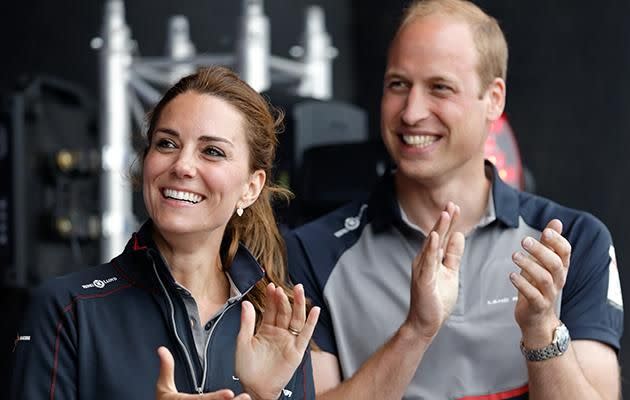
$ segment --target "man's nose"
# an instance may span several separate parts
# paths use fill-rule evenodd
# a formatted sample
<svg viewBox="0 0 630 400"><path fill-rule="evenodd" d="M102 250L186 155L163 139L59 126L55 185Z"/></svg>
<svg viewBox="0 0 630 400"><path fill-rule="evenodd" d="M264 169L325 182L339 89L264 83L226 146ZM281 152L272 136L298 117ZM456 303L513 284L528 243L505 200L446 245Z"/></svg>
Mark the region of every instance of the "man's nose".
<svg viewBox="0 0 630 400"><path fill-rule="evenodd" d="M401 117L404 123L411 126L426 118L429 114L428 100L425 93L421 89L416 86L412 86L408 94Z"/></svg>

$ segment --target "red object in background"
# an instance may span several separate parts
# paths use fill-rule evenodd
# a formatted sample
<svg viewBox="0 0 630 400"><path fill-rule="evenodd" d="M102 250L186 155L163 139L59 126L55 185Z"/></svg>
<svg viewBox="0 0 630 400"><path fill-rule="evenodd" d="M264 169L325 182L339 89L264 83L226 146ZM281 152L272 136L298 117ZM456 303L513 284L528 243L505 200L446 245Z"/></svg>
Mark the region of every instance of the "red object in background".
<svg viewBox="0 0 630 400"><path fill-rule="evenodd" d="M523 190L525 182L523 172L522 163L518 146L514 133L509 124L506 116L504 114L492 124L484 147L485 157L496 166L498 172L503 181L518 189Z"/></svg>

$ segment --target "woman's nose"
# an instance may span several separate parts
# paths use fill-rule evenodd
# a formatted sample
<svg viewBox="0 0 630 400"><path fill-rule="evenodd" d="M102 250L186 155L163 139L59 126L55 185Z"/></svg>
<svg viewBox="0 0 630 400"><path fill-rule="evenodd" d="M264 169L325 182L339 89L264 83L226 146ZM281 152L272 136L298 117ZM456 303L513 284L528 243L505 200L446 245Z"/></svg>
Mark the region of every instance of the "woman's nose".
<svg viewBox="0 0 630 400"><path fill-rule="evenodd" d="M187 152L182 151L179 155L174 164L172 170L175 175L180 178L191 178L195 176L196 172L196 167L194 157L195 156L191 154L187 154Z"/></svg>

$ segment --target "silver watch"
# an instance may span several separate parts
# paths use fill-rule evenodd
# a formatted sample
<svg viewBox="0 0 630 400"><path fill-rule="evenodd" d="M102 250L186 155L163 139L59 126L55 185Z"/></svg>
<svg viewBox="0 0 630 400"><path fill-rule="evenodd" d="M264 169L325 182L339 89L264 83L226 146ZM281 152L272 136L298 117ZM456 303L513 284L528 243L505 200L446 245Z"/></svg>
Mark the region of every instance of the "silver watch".
<svg viewBox="0 0 630 400"><path fill-rule="evenodd" d="M568 348L570 341L570 337L569 332L565 325L562 323L554 330L552 342L548 345L542 348L536 349L529 349L525 347L521 339L520 348L522 353L528 361L542 361L557 357L565 353Z"/></svg>

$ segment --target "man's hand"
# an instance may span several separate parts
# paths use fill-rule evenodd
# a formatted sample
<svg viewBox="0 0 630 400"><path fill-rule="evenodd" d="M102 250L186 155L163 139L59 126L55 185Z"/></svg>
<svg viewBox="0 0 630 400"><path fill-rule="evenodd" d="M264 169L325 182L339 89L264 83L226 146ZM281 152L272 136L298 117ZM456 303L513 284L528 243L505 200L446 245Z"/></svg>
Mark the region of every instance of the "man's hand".
<svg viewBox="0 0 630 400"><path fill-rule="evenodd" d="M255 325L255 312L252 304L246 301L242 304L241 328L237 339L236 362L236 373L246 392L250 393L255 400L277 399L301 362L316 325L321 310L317 307L313 307L306 318L306 301L302 285L296 285L293 289L294 303L292 307L283 289L271 283L266 287L265 308L258 331L254 335Z"/></svg>
<svg viewBox="0 0 630 400"><path fill-rule="evenodd" d="M205 394L180 394L177 390L174 379L174 360L169 350L165 347L158 348L158 355L160 359L160 371L156 387L156 400L242 400L251 400L250 396L246 394L242 394L236 397L232 391L227 389Z"/></svg>
<svg viewBox="0 0 630 400"><path fill-rule="evenodd" d="M513 254L513 260L521 269L521 274L511 273L510 279L518 291L518 299L515 309L515 318L522 332L524 345L529 348L541 348L552 342L553 330L560 324L555 308L558 297L565 283L571 255L571 244L561 235L562 229L562 224L558 219L551 220L542 233L540 240L529 237L524 238L521 243L525 252L518 251Z"/></svg>
<svg viewBox="0 0 630 400"><path fill-rule="evenodd" d="M412 328L416 332L428 340L432 340L444 322L450 315L457 300L459 285L459 269L465 245L465 240L462 232L453 232L454 225L460 213L460 208L450 201L442 212L428 236L423 247L414 260L412 270L410 308L405 325Z"/></svg>

